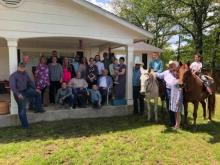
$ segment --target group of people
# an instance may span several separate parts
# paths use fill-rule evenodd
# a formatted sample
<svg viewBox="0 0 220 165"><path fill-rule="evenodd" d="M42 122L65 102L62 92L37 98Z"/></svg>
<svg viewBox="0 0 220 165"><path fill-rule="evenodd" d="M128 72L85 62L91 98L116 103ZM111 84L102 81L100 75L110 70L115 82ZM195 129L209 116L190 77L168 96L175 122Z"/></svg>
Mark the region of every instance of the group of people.
<svg viewBox="0 0 220 165"><path fill-rule="evenodd" d="M169 61L168 68L167 70L163 71L163 64L159 57L159 53L153 53L152 56L152 61L150 62L149 69L153 70L157 78L163 81L166 85L165 97L166 99L166 107L169 113L170 121L170 126L174 128L174 129L178 129L180 127L181 115L181 111L183 108L183 85L180 81L178 73L179 62L175 61ZM136 62L135 65L133 72L133 88L134 110L134 114L138 114L138 112L141 116L144 112L144 96L140 94L140 82L141 70L140 68L142 64L143 66L142 62ZM209 94L213 94L209 86L208 81L205 76L201 75L202 66L201 57L198 53L194 57L194 61L189 67L192 73L203 81L206 88Z"/></svg>
<svg viewBox="0 0 220 165"><path fill-rule="evenodd" d="M53 51L50 60L43 56L40 57L39 64L33 69L31 65L29 56L24 55L21 62L18 65L17 71L12 74L9 79L11 89L18 105L18 112L23 128L28 128L29 127L26 115L26 111L28 103L32 105L34 112L44 112L44 97L46 89L49 88L49 99L50 103L71 109L73 109L77 106L83 108L90 102L94 107L99 108L106 103L107 97L111 96L117 99L125 99L126 69L125 60L123 56L118 60L115 56L108 53L103 53L103 60L100 59L100 55L96 55L95 58L90 57L88 63L86 57L81 57L78 55L72 58L65 57L62 59L58 58L56 51Z"/></svg>
<svg viewBox="0 0 220 165"><path fill-rule="evenodd" d="M109 53L104 53L102 62L100 59L100 55L96 55L95 58L90 58L88 63L86 57L81 57L77 55L70 60L69 58L65 57L61 60L57 57L57 52L53 51L50 60L43 56L40 57L39 63L34 70L32 68L29 62L30 61L29 56L23 56L22 61L18 65L17 71L12 74L9 79L11 89L18 106L18 113L23 127L28 128L29 127L26 115L27 103L32 104L33 108L35 112L44 112L44 94L46 89L49 88L49 97L50 103L67 107L65 108L74 109L77 104L80 107L84 107L90 102L95 108L99 108L106 103L106 98L113 94L111 88L114 88L114 97L117 99L125 99L126 69L125 60L122 56L119 60L113 56L109 56ZM180 114L183 103L183 88L179 81L177 70L180 64L176 61L170 61L167 70L163 71L164 67L158 53L153 53L149 68L155 72L157 78L164 81L166 84L166 103L170 118L170 124L176 129L178 129L180 125ZM140 94L140 81L142 62L136 62L134 67L132 80L133 86L134 114L144 114L144 96ZM202 67L200 56L196 54L195 57L195 61L189 66L193 74L200 75ZM203 76L202 78L209 93L211 94L211 90L207 84L206 80Z"/></svg>

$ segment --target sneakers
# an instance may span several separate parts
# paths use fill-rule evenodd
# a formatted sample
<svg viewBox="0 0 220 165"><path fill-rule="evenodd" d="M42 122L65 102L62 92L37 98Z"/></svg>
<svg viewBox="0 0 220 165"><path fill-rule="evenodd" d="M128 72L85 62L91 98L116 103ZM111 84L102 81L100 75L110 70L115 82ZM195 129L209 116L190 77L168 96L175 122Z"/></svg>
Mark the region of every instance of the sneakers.
<svg viewBox="0 0 220 165"><path fill-rule="evenodd" d="M115 81L114 84L121 84L119 82Z"/></svg>

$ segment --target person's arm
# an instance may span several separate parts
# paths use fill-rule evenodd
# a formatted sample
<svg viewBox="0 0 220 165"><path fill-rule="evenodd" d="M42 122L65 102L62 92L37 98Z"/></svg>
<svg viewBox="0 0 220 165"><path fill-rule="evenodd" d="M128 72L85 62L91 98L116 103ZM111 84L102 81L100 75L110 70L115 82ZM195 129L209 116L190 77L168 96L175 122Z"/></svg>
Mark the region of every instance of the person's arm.
<svg viewBox="0 0 220 165"><path fill-rule="evenodd" d="M83 85L84 83L83 87L86 88L88 87L88 83L83 79Z"/></svg>
<svg viewBox="0 0 220 165"><path fill-rule="evenodd" d="M31 79L27 72L25 72L25 76L27 80L27 85L31 88L35 89L36 87L34 83Z"/></svg>
<svg viewBox="0 0 220 165"><path fill-rule="evenodd" d="M160 59L160 63L159 68L157 72L160 73L164 72L163 71L163 64L161 60Z"/></svg>
<svg viewBox="0 0 220 165"><path fill-rule="evenodd" d="M108 78L109 80L109 87L112 87L113 86L113 82L112 77L109 76Z"/></svg>
<svg viewBox="0 0 220 165"><path fill-rule="evenodd" d="M118 75L124 75L126 71L126 68L125 65L121 72L118 72Z"/></svg>
<svg viewBox="0 0 220 165"><path fill-rule="evenodd" d="M9 78L9 84L10 88L15 95L18 96L22 94L17 90L16 85L16 81L15 76L13 73Z"/></svg>
<svg viewBox="0 0 220 165"><path fill-rule="evenodd" d="M164 74L165 76L166 71L165 71L161 73L156 73L156 77L160 79L164 79Z"/></svg>

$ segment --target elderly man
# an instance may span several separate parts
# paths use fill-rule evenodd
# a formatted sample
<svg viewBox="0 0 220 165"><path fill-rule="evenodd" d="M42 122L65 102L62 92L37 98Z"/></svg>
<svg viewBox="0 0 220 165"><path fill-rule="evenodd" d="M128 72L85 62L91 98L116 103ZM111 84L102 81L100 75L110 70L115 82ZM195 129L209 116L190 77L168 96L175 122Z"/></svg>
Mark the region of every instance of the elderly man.
<svg viewBox="0 0 220 165"><path fill-rule="evenodd" d="M133 113L134 115L138 114L143 115L144 113L144 96L140 94L140 78L141 74L140 67L144 65L143 64L140 60L141 59L136 58L135 61L135 66L133 70L132 82L133 86L133 97L134 103L133 105L134 109Z"/></svg>
<svg viewBox="0 0 220 165"><path fill-rule="evenodd" d="M167 110L169 111L170 119L170 123L172 127L175 125L175 116L174 112L171 111L169 107L169 105L171 94L171 86L176 82L176 78L174 73L179 65L180 64L176 61L170 61L169 64L169 69L161 73L156 73L156 76L161 79L163 79L166 83L166 102Z"/></svg>
<svg viewBox="0 0 220 165"><path fill-rule="evenodd" d="M27 129L29 126L26 114L27 100L31 98L33 98L34 102L35 112L44 112L43 108L42 108L40 91L35 88L34 84L31 80L28 74L25 70L25 65L22 61L21 63L19 63L17 71L12 74L9 79L10 85L10 87L13 93L18 106L18 114L23 128Z"/></svg>
<svg viewBox="0 0 220 165"><path fill-rule="evenodd" d="M81 79L81 73L78 71L76 75L76 78L72 78L69 82L69 86L72 87L74 96L75 96L75 98L78 103L79 107L84 108L86 107L87 92L88 84L82 77Z"/></svg>
<svg viewBox="0 0 220 165"><path fill-rule="evenodd" d="M157 52L153 52L152 55L152 60L149 65L150 69L153 69L154 72L159 73L163 72L163 64L161 60L159 58L159 54Z"/></svg>
<svg viewBox="0 0 220 165"><path fill-rule="evenodd" d="M100 91L102 98L102 105L105 104L106 100L108 96L108 91L113 85L112 77L108 76L108 71L109 70L105 69L104 68L102 76L99 77L98 82L99 91Z"/></svg>

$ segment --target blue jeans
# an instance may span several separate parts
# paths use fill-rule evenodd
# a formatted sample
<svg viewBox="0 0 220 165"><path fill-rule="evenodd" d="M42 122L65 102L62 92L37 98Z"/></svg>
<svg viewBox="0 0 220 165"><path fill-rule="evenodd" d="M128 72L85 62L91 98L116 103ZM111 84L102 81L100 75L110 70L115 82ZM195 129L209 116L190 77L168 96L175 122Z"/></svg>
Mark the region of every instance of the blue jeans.
<svg viewBox="0 0 220 165"><path fill-rule="evenodd" d="M36 112L40 112L43 111L42 105L41 102L41 95L36 92L35 89L29 88L21 92L22 96L24 97L23 99L19 99L18 96L14 95L14 97L17 103L18 107L18 114L23 128L29 128L29 126L27 118L26 111L27 103L29 99L33 99L33 101L35 109Z"/></svg>
<svg viewBox="0 0 220 165"><path fill-rule="evenodd" d="M170 103L171 93L171 89L167 88L166 89L166 106L169 113L170 123L171 126L175 126L175 113L172 111L171 111L169 107Z"/></svg>

